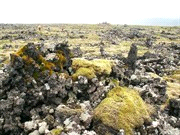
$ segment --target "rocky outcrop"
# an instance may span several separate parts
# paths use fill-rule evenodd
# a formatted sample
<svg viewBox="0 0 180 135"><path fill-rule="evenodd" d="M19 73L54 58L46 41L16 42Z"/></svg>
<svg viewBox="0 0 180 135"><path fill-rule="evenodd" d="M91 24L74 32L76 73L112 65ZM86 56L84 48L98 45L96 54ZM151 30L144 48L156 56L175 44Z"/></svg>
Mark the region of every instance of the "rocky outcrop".
<svg viewBox="0 0 180 135"><path fill-rule="evenodd" d="M1 90L0 112L2 120L1 127L1 134L14 134L27 133L38 128L36 120L41 117L44 118L48 114L47 109L51 109L51 105L55 105L60 104L65 97L67 97L67 91L65 88L65 79L61 78L57 73L63 72L63 70L68 69L71 65L68 49L64 46L59 44L55 46L55 49L53 53L56 53L56 58L53 59L53 61L49 61L45 60L46 55L47 54L41 51L41 46L37 46L32 43L29 43L21 49L16 53L11 55L11 62L6 73L2 81ZM44 125L43 129L47 129L48 125L46 124L42 124ZM49 107L44 106L48 105Z"/></svg>
<svg viewBox="0 0 180 135"><path fill-rule="evenodd" d="M0 85L0 114L1 118L0 127L0 134L6 134L10 135L19 134L61 134L79 134L83 133L85 135L97 134L93 131L87 131L91 125L93 114L93 107L95 107L105 98L105 94L112 88L110 82L103 79L101 80L95 76L91 80L88 76L79 74L75 80L72 79L71 74L73 74L72 67L74 71L78 70L76 63L71 66L70 52L66 44L61 43L50 47L46 47L41 44L37 45L32 43L29 43L18 51L17 53L11 54L11 61L8 67L1 72ZM93 72L96 72L98 77L111 72L111 65L109 61L96 61L102 63L102 67L105 65L109 66L103 69L101 67L96 67L97 64L91 63L94 67Z"/></svg>
<svg viewBox="0 0 180 135"><path fill-rule="evenodd" d="M20 49L17 53L11 54L11 59L10 63L7 67L0 71L0 134L11 135L17 134L41 135L39 134L52 135L97 135L95 134L103 135L107 132L114 135L133 134L156 134L179 134L179 99L169 99L168 105L167 82L162 76L172 74L172 77L176 78L174 70L177 69L179 62L179 46L174 44L164 49L164 53L146 53L141 57L137 57L137 48L135 44L132 45L127 58L122 55L118 55L110 60L99 59L89 60L78 58L71 59L73 55L68 48L67 43L62 43L46 46L42 44L36 44L30 43ZM161 46L150 46L157 51L162 52ZM115 35L120 31L116 31ZM165 106L163 110L161 106Z"/></svg>
<svg viewBox="0 0 180 135"><path fill-rule="evenodd" d="M174 116L178 118L180 118L180 99L170 99L169 103L170 101L169 108L169 114Z"/></svg>
<svg viewBox="0 0 180 135"><path fill-rule="evenodd" d="M136 44L132 44L130 50L128 54L127 61L128 68L134 71L136 67L135 66L137 65L135 65L137 58L137 48Z"/></svg>

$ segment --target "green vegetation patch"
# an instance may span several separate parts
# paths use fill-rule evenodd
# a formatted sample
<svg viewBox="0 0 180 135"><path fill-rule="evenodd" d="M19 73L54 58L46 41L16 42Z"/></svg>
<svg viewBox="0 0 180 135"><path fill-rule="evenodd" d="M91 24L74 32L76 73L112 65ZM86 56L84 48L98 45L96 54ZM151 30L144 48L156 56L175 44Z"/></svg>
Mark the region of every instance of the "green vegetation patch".
<svg viewBox="0 0 180 135"><path fill-rule="evenodd" d="M53 135L60 135L63 130L63 128L61 127L59 127L55 129L52 129L50 133Z"/></svg>
<svg viewBox="0 0 180 135"><path fill-rule="evenodd" d="M169 99L175 98L179 98L180 96L180 70L175 70L172 74L172 75L167 76L163 77L167 82L167 93L169 97Z"/></svg>
<svg viewBox="0 0 180 135"><path fill-rule="evenodd" d="M95 78L96 77L95 72L92 68L82 68L82 67L78 69L75 74L72 75L72 79L75 80L79 79L78 78L78 76L86 76L89 80Z"/></svg>
<svg viewBox="0 0 180 135"><path fill-rule="evenodd" d="M56 51L56 61L51 62L45 59L39 50L38 46L35 45L31 43L28 44L20 49L18 52L11 54L11 63L14 65L13 63L17 61L15 60L20 58L19 57L23 60L25 70L30 71L32 71L28 69L34 69L32 75L35 79L38 79L46 71L48 71L50 75L54 72L56 68L60 69L59 72L62 72L63 68L63 67L67 61L66 57L63 51L60 50Z"/></svg>
<svg viewBox="0 0 180 135"><path fill-rule="evenodd" d="M124 129L127 135L132 134L132 130L136 127L141 126L146 120L150 120L150 116L147 105L145 103L136 91L129 89L125 87L116 87L113 89L108 93L106 98L95 108L94 112L94 116L96 120L100 120L104 124L117 130L122 129Z"/></svg>
<svg viewBox="0 0 180 135"><path fill-rule="evenodd" d="M170 77L174 79L179 82L180 82L180 70L175 70L177 71L174 71L172 75Z"/></svg>
<svg viewBox="0 0 180 135"><path fill-rule="evenodd" d="M94 78L96 74L98 76L105 75L109 75L111 72L113 64L113 62L108 60L100 59L96 59L91 61L83 59L74 59L72 63L72 67L76 72L74 76L78 75L82 75L82 76L84 75L90 79L94 76Z"/></svg>

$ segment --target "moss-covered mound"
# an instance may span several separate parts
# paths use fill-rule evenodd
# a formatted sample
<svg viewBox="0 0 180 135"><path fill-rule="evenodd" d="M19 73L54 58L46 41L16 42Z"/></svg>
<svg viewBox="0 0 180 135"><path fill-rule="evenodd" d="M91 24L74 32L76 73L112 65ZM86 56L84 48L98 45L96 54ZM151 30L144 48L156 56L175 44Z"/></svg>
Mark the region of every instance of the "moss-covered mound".
<svg viewBox="0 0 180 135"><path fill-rule="evenodd" d="M90 68L79 68L76 72L76 73L72 75L73 80L77 80L78 76L85 76L89 79L95 78L96 77L94 69Z"/></svg>
<svg viewBox="0 0 180 135"><path fill-rule="evenodd" d="M116 87L113 89L108 93L106 98L95 108L94 112L95 120L102 121L102 123L106 125L107 126L111 127L116 130L124 129L127 135L132 134L133 127L134 128L140 126L144 123L145 120L149 120L150 118L148 111L147 106L136 91L123 87Z"/></svg>
<svg viewBox="0 0 180 135"><path fill-rule="evenodd" d="M90 61L83 59L74 59L72 63L72 67L74 71L76 71L74 75L72 76L74 81L75 80L76 80L78 76L85 76L89 79L93 79L92 78L97 76L108 75L110 74L112 69L113 63L112 61L101 59L97 59Z"/></svg>

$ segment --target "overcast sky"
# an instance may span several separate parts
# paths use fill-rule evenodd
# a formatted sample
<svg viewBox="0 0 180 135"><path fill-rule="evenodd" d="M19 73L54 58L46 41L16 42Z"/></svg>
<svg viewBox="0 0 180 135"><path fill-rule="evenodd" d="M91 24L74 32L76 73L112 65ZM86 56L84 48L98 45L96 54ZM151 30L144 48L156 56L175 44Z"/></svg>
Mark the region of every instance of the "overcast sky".
<svg viewBox="0 0 180 135"><path fill-rule="evenodd" d="M0 23L97 23L106 22L114 24L136 24L134 23L139 22L148 18L164 18L177 19L180 17L179 4L178 0L120 0L0 0Z"/></svg>

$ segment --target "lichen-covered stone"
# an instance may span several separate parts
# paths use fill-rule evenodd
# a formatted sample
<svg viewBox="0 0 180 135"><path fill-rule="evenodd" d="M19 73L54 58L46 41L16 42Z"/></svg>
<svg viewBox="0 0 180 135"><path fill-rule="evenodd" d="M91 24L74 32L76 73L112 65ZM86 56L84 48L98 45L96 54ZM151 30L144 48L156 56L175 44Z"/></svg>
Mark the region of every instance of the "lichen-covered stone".
<svg viewBox="0 0 180 135"><path fill-rule="evenodd" d="M109 75L111 73L113 64L111 61L107 60L97 59L90 61L83 59L74 59L72 63L72 67L74 70L80 72L77 70L83 68L84 71L85 69L88 70L88 74L91 70L92 73L91 74L99 76L105 75ZM81 75L80 73L79 75Z"/></svg>
<svg viewBox="0 0 180 135"><path fill-rule="evenodd" d="M41 134L46 133L50 124L51 129L54 125L48 121L53 117L48 117L49 112L51 108L55 108L54 106L52 107L51 105L59 105L66 96L67 98L66 83L66 78L61 78L59 73L63 72L68 69L71 65L71 60L69 56L69 49L64 45L59 44L54 46L54 48L55 58L49 61L45 59L46 53L50 53L46 50L45 52L41 50L42 45L37 45L30 43L20 49L17 53L11 54L11 62L9 66L8 65L8 70L7 74L2 81L0 92L2 95L0 98L0 114L5 120L2 127L2 134L25 134L32 131L32 130L37 129L37 123L33 124L33 122L37 120L46 118L47 121L49 125L44 126L39 126L39 131ZM45 106L49 103L50 107ZM65 74L68 74L67 70Z"/></svg>
<svg viewBox="0 0 180 135"><path fill-rule="evenodd" d="M96 77L95 72L92 68L82 68L82 67L78 69L75 74L72 75L73 80L77 80L78 78L78 76L84 76L88 78L90 80Z"/></svg>

